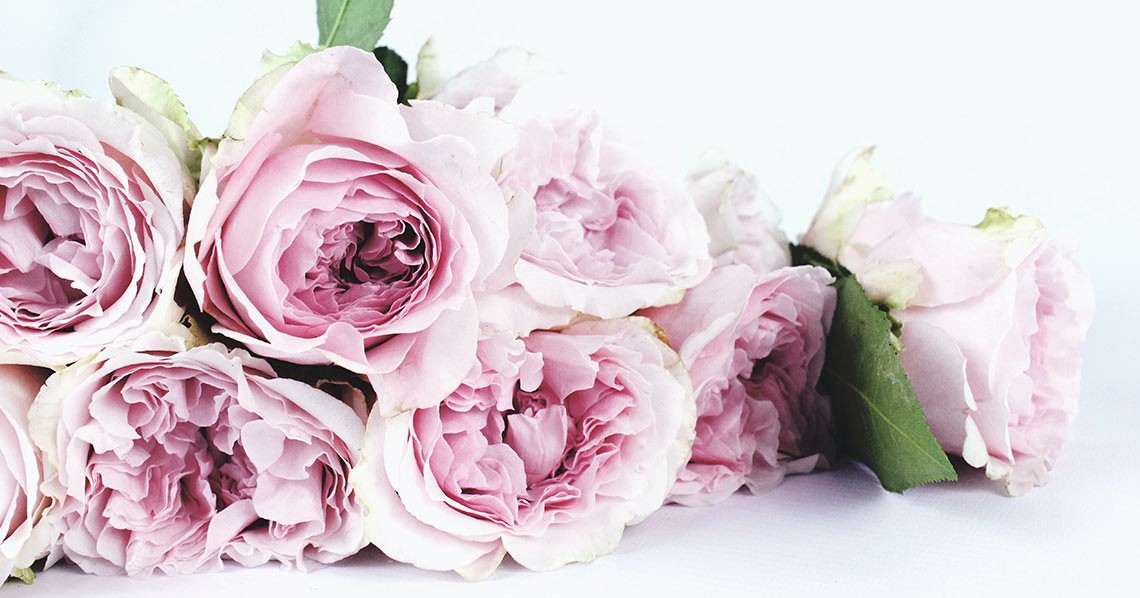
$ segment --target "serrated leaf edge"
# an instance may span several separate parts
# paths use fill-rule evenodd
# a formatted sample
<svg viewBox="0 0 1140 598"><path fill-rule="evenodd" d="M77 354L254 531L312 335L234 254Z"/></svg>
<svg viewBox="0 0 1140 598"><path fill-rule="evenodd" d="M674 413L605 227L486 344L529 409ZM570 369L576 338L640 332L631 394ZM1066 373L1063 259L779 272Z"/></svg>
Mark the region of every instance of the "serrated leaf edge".
<svg viewBox="0 0 1140 598"><path fill-rule="evenodd" d="M833 368L825 368L830 378L841 382L854 392L878 417L884 421L904 439L915 447L935 465L940 469L946 469L949 473L943 477L935 477L911 486L907 486L904 490L928 483L956 480L958 476L944 453L933 454L898 426L861 391L858 387L841 375Z"/></svg>

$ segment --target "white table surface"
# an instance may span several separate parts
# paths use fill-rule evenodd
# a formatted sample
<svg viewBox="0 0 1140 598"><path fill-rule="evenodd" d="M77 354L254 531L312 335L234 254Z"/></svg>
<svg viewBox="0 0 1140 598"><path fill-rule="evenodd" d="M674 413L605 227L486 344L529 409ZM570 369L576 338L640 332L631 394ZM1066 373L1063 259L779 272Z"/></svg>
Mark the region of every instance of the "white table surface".
<svg viewBox="0 0 1140 598"><path fill-rule="evenodd" d="M668 2L544 2L399 0L386 42L410 59L430 33L452 71L512 43L545 55L604 93L608 110L634 117L675 155L680 170L708 146L718 146L753 173L782 210L791 236L805 229L838 160L852 149L876 143L876 161L898 185L925 196L927 212L949 220L976 222L990 204L1040 216L1053 230L1070 229L1084 239L1079 257L1093 277L1099 304L1085 352L1082 411L1050 484L1018 499L1005 498L980 474L968 471L959 484L923 487L900 495L887 494L861 466L792 479L763 497L739 494L714 509L667 507L629 531L616 554L540 575L508 564L485 582L470 585L453 575L415 570L368 551L341 564L305 574L283 572L278 566L177 578L159 575L147 580L88 576L66 565L49 570L32 586L3 585L4 596L193 596L243 592L291 595L377 595L381 592L459 588L474 595L529 591L555 595L621 591L682 593L873 595L908 590L924 595L1069 594L1085 588L1123 594L1135 590L1140 562L1140 396L1133 382L1138 365L1137 269L1140 181L1140 9L1116 2L1085 2L1066 10L1043 8L1035 3L952 2L933 13L901 2L820 3ZM252 79L260 50L316 38L310 0L96 3L75 1L5 4L0 10L0 69L26 79L48 79L104 97L106 72L120 63L142 66L172 81L204 133L218 135L233 103Z"/></svg>

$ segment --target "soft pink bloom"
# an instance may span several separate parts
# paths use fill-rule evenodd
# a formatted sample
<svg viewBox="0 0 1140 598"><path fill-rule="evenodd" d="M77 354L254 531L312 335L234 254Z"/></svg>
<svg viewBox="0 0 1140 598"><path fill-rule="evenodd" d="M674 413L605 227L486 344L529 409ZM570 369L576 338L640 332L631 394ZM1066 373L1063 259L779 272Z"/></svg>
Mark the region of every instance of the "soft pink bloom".
<svg viewBox="0 0 1140 598"><path fill-rule="evenodd" d="M615 549L626 525L640 521L660 506L689 455L695 415L691 384L676 354L658 339L648 319L583 322L557 332L535 332L521 340L498 332L480 341L479 358L462 385L439 406L409 412L387 419L373 413L368 423L361 465L353 472L352 483L368 510L367 528L371 540L392 558L433 570L456 570L470 579L491 574L506 554L527 568L543 570L608 554Z"/></svg>
<svg viewBox="0 0 1140 598"><path fill-rule="evenodd" d="M273 560L302 569L313 563L329 563L351 555L365 545L362 510L348 484L348 472L358 459L364 424L350 406L302 382L278 377L267 363L241 350L229 351L217 343L185 351L177 342L151 337L146 351L113 350L75 365L50 379L33 411L34 438L47 457L50 468L44 490L56 503L48 513L62 531L62 552L87 572L147 576L157 569L172 574L221 569L223 556L251 567Z"/></svg>
<svg viewBox="0 0 1140 598"><path fill-rule="evenodd" d="M755 176L710 152L705 155L687 178L689 191L704 220L710 239L709 252L719 265L746 264L758 273L766 273L791 264L788 240L778 226L781 217L775 205L762 194Z"/></svg>
<svg viewBox="0 0 1140 598"><path fill-rule="evenodd" d="M45 83L16 81L0 73L0 360L57 366L67 364L109 345L126 342L141 335L153 319L166 316L180 267L184 203L194 194L189 171L161 133L141 116L109 101L92 99Z"/></svg>
<svg viewBox="0 0 1140 598"><path fill-rule="evenodd" d="M506 204L490 173L501 155L513 142L513 132L503 123L429 101L399 108L396 89L372 55L350 47L335 47L280 66L259 79L240 102L192 209L185 273L204 311L217 320L213 330L246 344L255 353L303 364L332 363L373 377L384 413L437 403L458 384L475 353L478 323L473 293L501 263L508 237Z"/></svg>
<svg viewBox="0 0 1140 598"><path fill-rule="evenodd" d="M917 197L905 195L853 203L857 208L840 213L849 226L835 236L838 261L853 271L870 296L891 305L891 314L902 323L900 358L937 439L946 451L985 471L991 479L1002 479L1011 495L1021 494L1046 482L1076 413L1079 391L1080 353L1093 311L1092 289L1086 274L1071 258L1074 242L1046 238L1041 223L1032 217L1014 217L1001 210L992 210L979 226L944 223L923 215ZM870 187L862 181L883 176L868 165L869 153L860 156L828 201L845 189Z"/></svg>
<svg viewBox="0 0 1140 598"><path fill-rule="evenodd" d="M744 485L755 493L777 486L786 473L803 473L825 464L834 453L829 402L816 388L825 358L825 340L835 306L835 291L830 285L833 279L824 269L812 267L787 267L760 276L744 265L719 266L679 304L642 311L661 326L689 369L697 397L697 433L691 458L671 492L670 500L689 505L710 505L722 501Z"/></svg>
<svg viewBox="0 0 1140 598"><path fill-rule="evenodd" d="M519 243L521 256L514 265L513 280L523 287L529 297L545 308L561 308L605 318L623 317L642 307L672 304L709 272L708 237L699 214L680 180L674 180L648 158L653 152L626 139L583 98L580 87L551 73L545 64L519 49L509 49L447 81L434 98L470 111L493 113L517 128L519 144L503 158L498 181L504 193L523 215L528 204L533 213L512 221L511 240Z"/></svg>
<svg viewBox="0 0 1140 598"><path fill-rule="evenodd" d="M39 487L42 480L42 465L28 430L28 411L40 388L51 372L45 369L20 365L0 365L0 456L2 460L0 467L0 584L11 574L19 574L19 570L31 566L34 561L47 553L51 541L50 526L43 522L42 516L47 503Z"/></svg>

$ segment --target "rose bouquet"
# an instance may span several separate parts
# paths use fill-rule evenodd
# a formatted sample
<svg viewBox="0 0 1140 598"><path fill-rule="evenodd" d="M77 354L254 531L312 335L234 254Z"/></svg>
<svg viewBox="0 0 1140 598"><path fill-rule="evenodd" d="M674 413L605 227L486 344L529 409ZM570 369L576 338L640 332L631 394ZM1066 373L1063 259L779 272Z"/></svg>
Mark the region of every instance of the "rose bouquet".
<svg viewBox="0 0 1140 598"><path fill-rule="evenodd" d="M491 575L505 558L538 571L614 552L625 530L668 504L713 506L739 490L766 493L786 478L863 461L892 492L955 478L955 465L982 468L1015 495L1045 483L1076 412L1081 347L1091 316L1093 294L1066 241L1047 238L1039 221L993 209L977 227L942 223L922 214L914 195L896 196L865 150L841 167L810 229L792 245L753 175L711 154L686 174L672 171L553 65L522 49L507 49L448 78L435 72L430 47L421 52L414 74L392 49L378 45L392 2L318 0L319 46L297 44L282 55L269 53L219 138L203 137L165 81L141 69L117 69L110 78L114 104L50 85L0 77L0 349L3 356L0 437L6 465L0 487L9 499L0 541L2 573L30 582L34 570L65 559L94 574L184 574L277 561L296 570L332 564L372 544L392 559L477 579Z"/></svg>

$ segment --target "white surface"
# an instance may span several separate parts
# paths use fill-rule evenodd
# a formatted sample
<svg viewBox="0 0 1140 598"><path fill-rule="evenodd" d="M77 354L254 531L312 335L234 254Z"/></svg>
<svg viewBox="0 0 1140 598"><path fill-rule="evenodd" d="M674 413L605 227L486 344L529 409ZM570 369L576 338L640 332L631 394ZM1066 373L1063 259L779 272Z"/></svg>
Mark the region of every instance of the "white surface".
<svg viewBox="0 0 1140 598"><path fill-rule="evenodd" d="M458 588L478 594L528 590L557 594L620 590L785 595L798 588L813 594L868 595L903 589L936 594L1036 592L1052 595L1090 588L1120 592L1135 589L1140 551L1140 433L1140 402L1133 382L1137 361L1137 228L1140 216L1140 40L1134 32L1140 10L1122 2L1082 2L1079 9L1051 9L1035 3L946 2L930 13L904 2L760 3L708 1L698 3L589 0L570 2L399 0L386 42L410 59L430 33L453 71L511 43L545 55L607 94L617 113L633 114L686 165L707 146L717 146L755 174L783 211L790 236L804 230L840 157L864 144L878 144L877 162L898 185L924 195L928 212L949 220L976 222L991 204L1037 215L1055 230L1070 228L1084 240L1080 257L1094 279L1099 305L1085 354L1082 412L1050 485L1017 499L1004 498L980 475L966 475L963 483L920 488L900 497L885 492L859 467L792 479L765 496L736 495L725 505L700 511L670 506L628 532L616 555L542 575L507 565L486 583L467 585L456 576L419 571L370 553L311 574L284 574L275 566L210 575L140 581L84 576L72 568L51 569L32 587L3 586L11 596L209 595L213 592L267 591L285 595L346 592L350 595L405 589ZM261 48L282 50L295 39L315 41L311 0L92 3L76 1L3 4L0 68L26 79L48 79L104 97L106 71L120 63L144 67L172 81L205 134L219 134L234 101L251 81Z"/></svg>

